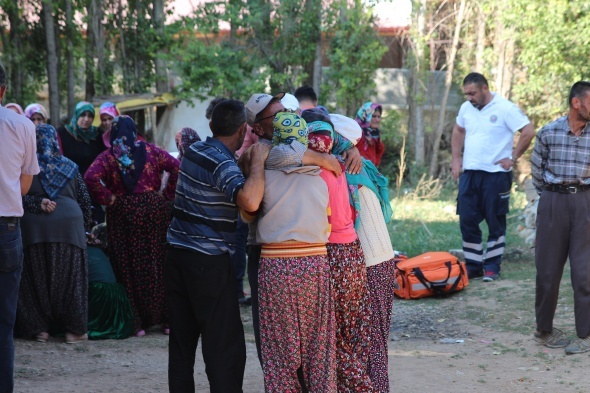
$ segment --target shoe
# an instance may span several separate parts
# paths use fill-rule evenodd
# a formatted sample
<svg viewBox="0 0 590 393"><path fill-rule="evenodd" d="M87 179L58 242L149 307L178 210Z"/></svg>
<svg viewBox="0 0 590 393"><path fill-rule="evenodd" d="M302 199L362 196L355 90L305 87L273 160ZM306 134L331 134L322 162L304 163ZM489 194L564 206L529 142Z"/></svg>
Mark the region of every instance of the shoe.
<svg viewBox="0 0 590 393"><path fill-rule="evenodd" d="M243 298L239 298L239 304L242 306L250 306L252 303L251 297L241 297Z"/></svg>
<svg viewBox="0 0 590 393"><path fill-rule="evenodd" d="M469 281L470 280L477 279L483 277L483 273L481 270L477 271L469 270L469 268L467 272L468 276Z"/></svg>
<svg viewBox="0 0 590 393"><path fill-rule="evenodd" d="M584 353L590 351L590 336L587 337L583 339L577 337L570 343L565 348L565 353L568 354L575 354Z"/></svg>
<svg viewBox="0 0 590 393"><path fill-rule="evenodd" d="M42 333L38 333L35 337L35 341L43 343L46 343L49 337L49 334L46 332L40 332Z"/></svg>
<svg viewBox="0 0 590 393"><path fill-rule="evenodd" d="M534 335L536 341L541 344L549 348L561 348L566 347L570 344L571 340L567 338L564 332L558 329L554 328L551 332L544 332L536 331ZM590 343L586 345L590 345ZM566 352L567 354L567 347Z"/></svg>
<svg viewBox="0 0 590 393"><path fill-rule="evenodd" d="M146 334L145 330L141 329L143 330L139 330L136 332L134 334L135 337L142 337L146 335Z"/></svg>
<svg viewBox="0 0 590 393"><path fill-rule="evenodd" d="M500 275L501 274L488 271L489 272L485 272L485 274L482 280L484 282L490 282L498 280L500 277Z"/></svg>
<svg viewBox="0 0 590 393"><path fill-rule="evenodd" d="M65 343L70 344L87 341L88 340L88 336L87 334L77 335L76 334L67 332L65 335Z"/></svg>

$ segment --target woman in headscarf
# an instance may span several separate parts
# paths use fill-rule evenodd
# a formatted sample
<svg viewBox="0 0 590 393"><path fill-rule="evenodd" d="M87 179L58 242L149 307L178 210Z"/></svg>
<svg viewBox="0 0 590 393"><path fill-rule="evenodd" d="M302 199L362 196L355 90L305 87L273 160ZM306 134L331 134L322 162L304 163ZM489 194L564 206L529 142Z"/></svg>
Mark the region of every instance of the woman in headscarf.
<svg viewBox="0 0 590 393"><path fill-rule="evenodd" d="M376 392L385 393L389 392L388 366L388 341L394 293L395 273L394 252L386 224L390 221L392 213L389 198L388 179L380 173L372 162L363 158L362 171L358 174L346 173L349 192L350 202L355 211L355 228L363 251L367 269L367 283L369 294L369 308L371 321L370 330L370 340L368 370L371 381ZM338 155L351 147L359 139L355 135L354 129L356 125L352 120L340 115L329 115L336 131L332 153Z"/></svg>
<svg viewBox="0 0 590 393"><path fill-rule="evenodd" d="M356 146L363 157L372 162L375 166L379 166L384 150L384 145L380 137L381 136L379 128L383 111L381 104L370 102L365 102L358 111L355 119L362 129L363 133Z"/></svg>
<svg viewBox="0 0 590 393"><path fill-rule="evenodd" d="M134 330L136 336L145 336L145 329L153 325L161 324L167 334L167 314L165 306L162 272L165 250L166 234L170 219L167 208L167 202L173 200L179 167L179 161L160 148L152 144L137 140L137 129L133 120L127 116L118 116L112 123L110 144L111 148L101 153L87 171L85 178L92 196L100 203L107 206L107 226L110 257L117 280L126 288L135 315ZM166 188L160 194L161 176L164 171L171 173Z"/></svg>
<svg viewBox="0 0 590 393"><path fill-rule="evenodd" d="M110 135L112 123L115 117L119 116L121 114L117 108L115 103L111 102L105 102L99 106L99 115L101 123L100 129L102 133L102 139L104 144L106 148L110 148Z"/></svg>
<svg viewBox="0 0 590 393"><path fill-rule="evenodd" d="M24 112L22 108L19 104L15 103L9 103L5 105L5 108L9 109L17 113L17 114L24 115Z"/></svg>
<svg viewBox="0 0 590 393"><path fill-rule="evenodd" d="M37 126L42 124L46 124L48 118L47 111L43 105L36 103L32 103L26 107L24 113L26 117L30 120Z"/></svg>
<svg viewBox="0 0 590 393"><path fill-rule="evenodd" d="M184 155L184 153L192 144L201 140L198 134L193 128L185 127L178 131L175 136L175 140L178 152L178 160L180 161Z"/></svg>
<svg viewBox="0 0 590 393"><path fill-rule="evenodd" d="M79 167L79 171L83 175L98 155L106 149L98 128L92 125L95 115L95 110L92 104L88 102L82 101L77 104L75 108L74 114L69 124L58 128L58 133L61 150L64 156L75 162Z"/></svg>
<svg viewBox="0 0 590 393"><path fill-rule="evenodd" d="M331 213L331 231L327 248L337 328L336 333L338 391L355 392L374 392L367 368L369 358L370 338L370 317L366 267L362 249L354 227L354 212L350 202L346 176L344 172L337 177L333 172L323 169L320 175L328 187ZM335 138L339 140L337 153L354 145L340 135L334 135L334 126L329 116L316 109L303 111L302 117L308 121L309 139L309 149L322 153L332 153ZM360 127L350 119L357 128L360 135ZM351 146L345 145L346 141Z"/></svg>
<svg viewBox="0 0 590 393"><path fill-rule="evenodd" d="M284 167L265 171L265 188L257 229L257 239L262 245L259 269L260 339L265 388L265 392L302 392L301 380L297 377L299 368L306 388L311 392L336 392L336 330L329 264L326 254L326 244L330 233L328 188L320 176L320 168L313 166ZM282 112L277 114L273 121L274 133L272 142L274 146L293 144L295 140L307 146L307 126L305 121L295 114Z"/></svg>
<svg viewBox="0 0 590 393"><path fill-rule="evenodd" d="M91 214L89 196L84 182L76 164L60 154L55 129L49 125L40 125L36 127L37 137L37 155L41 173L34 176L32 185L27 195L22 198L25 211L22 221L23 243L25 255L18 302L16 332L21 336L34 338L42 343L48 340L50 328L58 327L66 330L65 341L71 343L87 340L87 269L86 232L90 230Z"/></svg>

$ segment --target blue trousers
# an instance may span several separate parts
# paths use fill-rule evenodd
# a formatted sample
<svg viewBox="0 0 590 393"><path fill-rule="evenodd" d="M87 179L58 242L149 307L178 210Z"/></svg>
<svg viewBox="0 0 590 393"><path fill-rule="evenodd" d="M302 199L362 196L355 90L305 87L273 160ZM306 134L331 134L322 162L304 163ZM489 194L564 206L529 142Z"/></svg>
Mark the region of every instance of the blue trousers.
<svg viewBox="0 0 590 393"><path fill-rule="evenodd" d="M509 210L509 203L512 180L512 172L490 172L471 170L465 170L460 178L457 205L457 213L460 218L460 227L462 235L464 255L469 276L481 275L482 270L486 272L499 273L502 256L505 248L506 216ZM482 232L479 224L485 220L488 226L489 233L485 251L482 242Z"/></svg>
<svg viewBox="0 0 590 393"><path fill-rule="evenodd" d="M12 393L14 385L13 375L14 373L14 350L13 331L15 322L17 302L21 272L23 267L23 251L20 228L19 224L10 224L0 221L0 393Z"/></svg>
<svg viewBox="0 0 590 393"><path fill-rule="evenodd" d="M235 251L231 258L232 267L236 276L236 290L239 299L244 297L244 279L246 271L247 262L246 255L247 250L246 249L248 233L248 224L239 219L238 222L235 234Z"/></svg>

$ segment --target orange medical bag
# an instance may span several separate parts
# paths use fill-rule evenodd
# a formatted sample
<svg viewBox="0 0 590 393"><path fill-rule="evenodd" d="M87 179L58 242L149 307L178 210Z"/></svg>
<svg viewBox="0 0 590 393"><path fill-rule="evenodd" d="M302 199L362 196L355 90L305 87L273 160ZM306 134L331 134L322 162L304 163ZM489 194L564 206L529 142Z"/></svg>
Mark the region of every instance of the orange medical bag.
<svg viewBox="0 0 590 393"><path fill-rule="evenodd" d="M439 296L459 291L468 285L467 271L464 262L460 262L456 257L447 252L429 252L413 258L398 261L396 265L397 269L395 295L401 298L408 299L415 299L432 296Z"/></svg>

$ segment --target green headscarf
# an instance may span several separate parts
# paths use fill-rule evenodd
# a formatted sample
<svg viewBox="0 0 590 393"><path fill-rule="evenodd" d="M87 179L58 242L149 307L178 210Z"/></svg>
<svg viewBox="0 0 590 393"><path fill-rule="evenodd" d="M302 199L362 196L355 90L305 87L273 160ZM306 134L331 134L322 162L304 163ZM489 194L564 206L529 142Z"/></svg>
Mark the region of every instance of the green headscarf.
<svg viewBox="0 0 590 393"><path fill-rule="evenodd" d="M92 140L96 139L98 135L98 128L92 125L88 129L83 129L79 127L77 123L79 118L83 113L88 111L95 115L95 110L92 104L88 102L82 101L77 104L75 108L74 114L69 124L65 126L69 133L76 139L88 143Z"/></svg>

